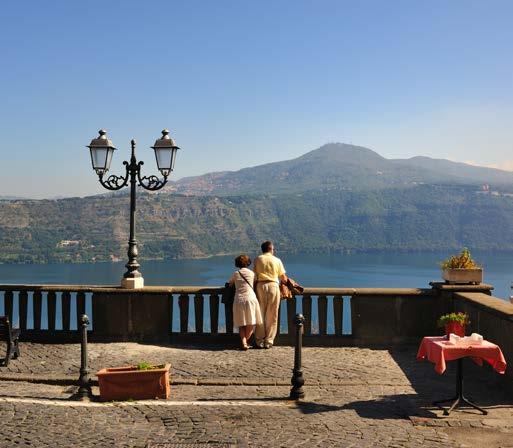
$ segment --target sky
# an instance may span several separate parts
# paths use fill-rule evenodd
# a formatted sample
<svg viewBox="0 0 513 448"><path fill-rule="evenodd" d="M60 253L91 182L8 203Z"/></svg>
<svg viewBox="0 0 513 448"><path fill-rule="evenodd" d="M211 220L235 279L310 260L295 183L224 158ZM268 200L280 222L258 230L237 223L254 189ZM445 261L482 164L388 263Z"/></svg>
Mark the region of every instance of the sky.
<svg viewBox="0 0 513 448"><path fill-rule="evenodd" d="M157 174L152 145L166 127L180 148L172 179L218 171L231 170L294 158L332 141L367 146L387 158L406 158L421 155L513 170L513 2L509 0L467 1L300 0L132 1L27 0L22 2L5 2L0 13L1 90L0 113L2 170L0 196L43 198L90 195L103 192L90 163L88 144L104 127L117 149L110 171L121 175L124 161L129 158L130 139L137 140L137 157L144 162L144 174Z"/></svg>

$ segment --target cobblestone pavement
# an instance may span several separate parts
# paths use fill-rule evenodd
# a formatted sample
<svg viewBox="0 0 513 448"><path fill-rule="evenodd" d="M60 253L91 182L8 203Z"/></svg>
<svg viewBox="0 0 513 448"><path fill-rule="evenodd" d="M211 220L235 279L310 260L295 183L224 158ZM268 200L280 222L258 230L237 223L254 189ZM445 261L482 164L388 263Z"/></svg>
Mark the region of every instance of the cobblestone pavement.
<svg viewBox="0 0 513 448"><path fill-rule="evenodd" d="M206 381L221 379L241 384L253 382L275 384L290 384L294 352L293 347L275 347L271 350L250 350L246 352L214 348L210 349L179 348L131 343L121 343L107 344L96 343L88 345L90 371L95 372L103 367L135 364L144 360L153 363L170 362L172 366L171 375L177 381ZM391 384L401 384L407 382L403 372L386 350L374 350L363 348L331 348L305 347L303 351L303 370L310 383L380 383L384 380ZM59 377L76 376L80 366L80 344L42 344L24 343L21 348L22 356L6 368L0 368L0 376L12 373L16 375L51 376Z"/></svg>
<svg viewBox="0 0 513 448"><path fill-rule="evenodd" d="M26 344L21 345L22 355L7 367L0 367L0 446L73 447L245 447L471 447L513 447L513 400L504 392L497 374L487 368L479 368L470 362L465 363L466 386L473 399L487 407L490 415L484 416L474 412L453 412L448 418L429 404L434 399L454 394L453 366L442 376L436 375L431 363L415 361L416 346L403 346L394 350L359 348L305 348L303 354L306 398L298 403L287 401L294 350L288 347L243 352L228 350L182 348L136 344L89 344L91 373L102 367L130 364L144 360L157 363L168 362L172 364L172 399L106 403L73 401L69 399L77 389L70 384L78 377L79 345ZM98 396L98 389L93 386L93 394Z"/></svg>

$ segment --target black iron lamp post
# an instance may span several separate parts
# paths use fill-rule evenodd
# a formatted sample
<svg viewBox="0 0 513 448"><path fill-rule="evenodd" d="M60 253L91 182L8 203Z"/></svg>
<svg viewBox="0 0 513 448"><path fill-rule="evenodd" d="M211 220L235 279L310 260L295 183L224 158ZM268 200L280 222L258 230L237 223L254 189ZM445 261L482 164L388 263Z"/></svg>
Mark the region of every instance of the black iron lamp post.
<svg viewBox="0 0 513 448"><path fill-rule="evenodd" d="M141 176L141 167L145 162L137 160L135 154L136 141L131 139L131 155L130 162L124 161L126 172L125 176L119 176L112 174L105 179L105 174L109 171L112 158L116 149L106 135L106 131L102 129L99 133L99 137L95 139L87 146L90 150L92 165L98 176L102 186L111 191L119 190L130 183L130 231L128 245L128 262L126 266L127 270L124 274L121 286L127 288L139 288L144 286L144 281L139 269L140 265L137 261L138 251L135 233L136 189L137 185L147 190L154 191L161 189L167 182L168 177L173 170L178 148L166 129L162 131L162 137L156 141L153 147L158 168L163 177L159 179L156 175L146 176Z"/></svg>

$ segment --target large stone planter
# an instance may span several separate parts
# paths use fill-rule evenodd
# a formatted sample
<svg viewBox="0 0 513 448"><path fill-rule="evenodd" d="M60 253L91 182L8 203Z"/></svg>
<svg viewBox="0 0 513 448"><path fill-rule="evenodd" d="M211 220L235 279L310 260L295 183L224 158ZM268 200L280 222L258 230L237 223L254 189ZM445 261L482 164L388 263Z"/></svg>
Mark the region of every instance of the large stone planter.
<svg viewBox="0 0 513 448"><path fill-rule="evenodd" d="M454 268L449 268L447 269L443 269L442 273L442 277L446 282L454 284L470 284L468 283L477 284L482 283L483 279L483 269L481 268L472 269Z"/></svg>
<svg viewBox="0 0 513 448"><path fill-rule="evenodd" d="M134 366L126 366L122 367L101 369L97 374L100 390L100 397L104 401L135 399L167 399L170 395L169 372L171 364L165 364L160 368L144 370L139 370Z"/></svg>

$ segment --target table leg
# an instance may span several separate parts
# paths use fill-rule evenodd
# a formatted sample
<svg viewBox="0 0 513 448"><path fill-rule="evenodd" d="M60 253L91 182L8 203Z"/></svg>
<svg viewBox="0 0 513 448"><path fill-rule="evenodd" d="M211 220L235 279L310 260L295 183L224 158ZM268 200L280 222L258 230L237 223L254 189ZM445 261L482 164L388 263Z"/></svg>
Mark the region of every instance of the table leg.
<svg viewBox="0 0 513 448"><path fill-rule="evenodd" d="M463 367L462 358L457 359L456 389L456 396L453 398L435 401L432 404L438 407L444 411L444 415L449 415L455 408L459 407L464 403L471 407L476 409L483 413L483 415L487 415L488 412L470 401L463 395ZM451 406L447 409L446 409L439 405L443 403L448 403L452 402Z"/></svg>

